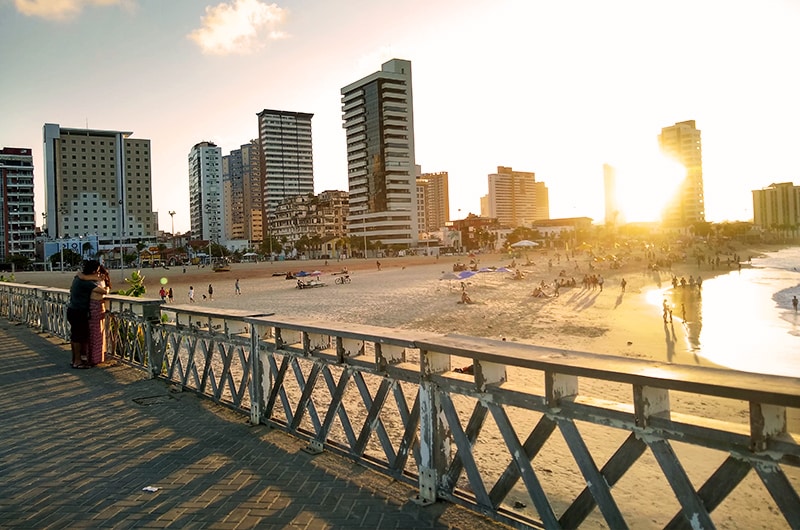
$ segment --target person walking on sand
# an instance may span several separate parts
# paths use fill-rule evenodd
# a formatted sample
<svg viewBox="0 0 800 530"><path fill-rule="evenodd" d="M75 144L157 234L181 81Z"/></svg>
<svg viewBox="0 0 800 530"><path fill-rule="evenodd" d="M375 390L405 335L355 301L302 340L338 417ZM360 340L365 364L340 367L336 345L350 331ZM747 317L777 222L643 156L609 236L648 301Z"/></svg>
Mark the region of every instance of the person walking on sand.
<svg viewBox="0 0 800 530"><path fill-rule="evenodd" d="M620 284L622 293L625 293L627 283L625 279L623 278L622 277Z"/></svg>
<svg viewBox="0 0 800 530"><path fill-rule="evenodd" d="M238 277L235 282L235 294L237 295L241 295L240 281L239 281Z"/></svg>
<svg viewBox="0 0 800 530"><path fill-rule="evenodd" d="M208 288L208 292L209 300L212 301L213 301L213 288L211 284L209 284Z"/></svg>
<svg viewBox="0 0 800 530"><path fill-rule="evenodd" d="M798 307L798 299L796 295L792 297L792 305L794 309L794 312L797 313Z"/></svg>
<svg viewBox="0 0 800 530"><path fill-rule="evenodd" d="M174 303L174 296L173 289L170 287L168 291L168 300L170 304Z"/></svg>
<svg viewBox="0 0 800 530"><path fill-rule="evenodd" d="M194 295L194 290L193 286L190 286L189 289L188 294L188 298L190 303L194 303L195 302Z"/></svg>
<svg viewBox="0 0 800 530"><path fill-rule="evenodd" d="M379 272L381 269L381 265L380 261L376 261L377 269Z"/></svg>

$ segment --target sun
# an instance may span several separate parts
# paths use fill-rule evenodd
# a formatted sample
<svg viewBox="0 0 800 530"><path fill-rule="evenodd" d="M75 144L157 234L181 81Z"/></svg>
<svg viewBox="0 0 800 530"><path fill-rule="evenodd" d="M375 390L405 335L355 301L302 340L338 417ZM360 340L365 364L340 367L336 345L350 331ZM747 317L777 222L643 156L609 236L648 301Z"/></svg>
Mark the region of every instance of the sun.
<svg viewBox="0 0 800 530"><path fill-rule="evenodd" d="M649 222L660 221L665 208L674 198L686 176L686 170L680 163L659 153L653 153L629 161L616 168L616 178L615 195L618 214L617 223L642 222Z"/></svg>

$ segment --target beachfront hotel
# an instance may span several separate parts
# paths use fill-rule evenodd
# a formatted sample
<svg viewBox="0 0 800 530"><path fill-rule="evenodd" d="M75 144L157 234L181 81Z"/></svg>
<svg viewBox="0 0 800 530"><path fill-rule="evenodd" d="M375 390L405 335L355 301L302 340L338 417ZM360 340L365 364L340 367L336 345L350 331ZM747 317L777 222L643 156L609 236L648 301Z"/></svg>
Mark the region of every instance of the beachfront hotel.
<svg viewBox="0 0 800 530"><path fill-rule="evenodd" d="M534 172L514 171L511 167L498 166L496 173L488 175L488 191L487 200L481 203L486 205L487 209L480 212L483 217L496 218L501 226L510 227L529 226L532 222L542 219L549 219L549 191L543 182L536 182Z"/></svg>
<svg viewBox="0 0 800 530"><path fill-rule="evenodd" d="M344 87L341 92L343 126L346 132L348 169L349 200L348 233L356 249L356 241L363 241L364 247L379 241L382 246L393 245L416 247L419 241L417 211L411 62L406 60L392 59L382 65L381 70Z"/></svg>
<svg viewBox="0 0 800 530"><path fill-rule="evenodd" d="M131 132L82 128L64 128L57 124L48 123L43 126L46 194L46 223L49 237L62 239L97 235L100 245L115 245L123 238L126 244L153 239L157 230L157 217L152 208L150 139L131 139Z"/></svg>
<svg viewBox="0 0 800 530"><path fill-rule="evenodd" d="M192 239L212 241L218 244L225 245L222 175L221 160L221 148L212 142L204 141L193 146L188 156L190 216Z"/></svg>
<svg viewBox="0 0 800 530"><path fill-rule="evenodd" d="M286 198L314 193L312 133L311 121L314 114L308 113L266 109L258 113L259 141L261 150L263 175L261 189L265 220L269 220L269 215L274 212L276 207Z"/></svg>
<svg viewBox="0 0 800 530"><path fill-rule="evenodd" d="M672 227L687 227L699 222L705 222L704 198L702 164L701 131L697 129L694 119L663 128L658 138L659 144L662 152L682 165L686 170L686 175L678 190L676 195L666 208L662 220L665 226Z"/></svg>
<svg viewBox="0 0 800 530"><path fill-rule="evenodd" d="M0 203L4 212L0 220L0 262L7 262L11 256L18 256L25 257L32 261L35 257L35 226L33 161L31 148L0 148Z"/></svg>

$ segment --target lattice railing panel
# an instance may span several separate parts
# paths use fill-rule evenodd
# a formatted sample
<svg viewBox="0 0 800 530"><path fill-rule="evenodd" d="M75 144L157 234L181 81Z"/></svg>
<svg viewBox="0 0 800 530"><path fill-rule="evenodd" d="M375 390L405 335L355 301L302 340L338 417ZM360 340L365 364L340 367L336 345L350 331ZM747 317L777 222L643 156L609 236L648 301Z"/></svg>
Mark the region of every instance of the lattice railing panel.
<svg viewBox="0 0 800 530"><path fill-rule="evenodd" d="M183 307L152 305L156 302L111 297L120 306L112 310L107 331L112 350L125 359L216 400L251 413L251 420L280 426L309 441L308 451L332 450L417 486L422 505L446 498L520 527L604 527L649 526L673 528L706 527L800 527L800 447L788 429L787 410L794 419L800 406L800 381L790 378L666 364L522 345L471 337L439 337L351 324L310 322ZM15 305L6 316L65 331L65 293L53 290L11 293L0 286L0 301ZM147 307L158 307L165 321ZM723 417L718 410L737 410Z"/></svg>

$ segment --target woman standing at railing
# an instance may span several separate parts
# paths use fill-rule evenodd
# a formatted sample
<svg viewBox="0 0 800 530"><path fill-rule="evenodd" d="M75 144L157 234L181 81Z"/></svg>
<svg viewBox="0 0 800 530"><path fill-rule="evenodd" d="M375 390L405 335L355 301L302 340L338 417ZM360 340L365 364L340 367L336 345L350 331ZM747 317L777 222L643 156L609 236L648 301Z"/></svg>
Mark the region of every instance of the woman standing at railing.
<svg viewBox="0 0 800 530"><path fill-rule="evenodd" d="M83 269L73 279L70 290L70 298L67 310L67 318L70 325L72 361L71 366L76 369L87 368L91 367L88 361L89 322L90 299L93 290L98 289L99 276L97 274L101 264L95 260L88 260L83 263ZM86 355L86 361L83 360Z"/></svg>
<svg viewBox="0 0 800 530"><path fill-rule="evenodd" d="M96 282L97 287L93 289L90 298L89 325L89 337L88 360L89 364L93 366L101 363L105 361L105 294L110 293L111 283L110 276L107 269L101 265L97 273L98 280Z"/></svg>

